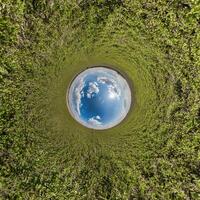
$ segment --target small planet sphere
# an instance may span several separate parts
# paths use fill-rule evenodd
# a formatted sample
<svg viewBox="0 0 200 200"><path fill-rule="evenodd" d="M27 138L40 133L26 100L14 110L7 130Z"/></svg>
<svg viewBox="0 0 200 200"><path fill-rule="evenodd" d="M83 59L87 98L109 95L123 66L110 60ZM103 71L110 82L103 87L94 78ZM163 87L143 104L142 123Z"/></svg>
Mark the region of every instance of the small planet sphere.
<svg viewBox="0 0 200 200"><path fill-rule="evenodd" d="M130 109L131 105L131 91L128 83L122 75L118 72L112 69L105 67L92 67L78 74L72 82L67 93L67 102L68 108L70 112L74 119L84 126L88 128L100 130L112 128L121 122L126 116Z"/></svg>

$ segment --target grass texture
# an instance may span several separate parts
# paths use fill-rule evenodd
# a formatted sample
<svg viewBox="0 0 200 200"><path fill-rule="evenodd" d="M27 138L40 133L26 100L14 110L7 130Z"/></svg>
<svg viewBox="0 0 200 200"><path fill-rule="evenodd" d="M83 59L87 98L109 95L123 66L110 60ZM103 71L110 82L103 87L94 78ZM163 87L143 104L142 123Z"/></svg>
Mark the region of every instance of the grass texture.
<svg viewBox="0 0 200 200"><path fill-rule="evenodd" d="M0 128L0 199L67 200L117 200L156 199L161 200L176 199L181 200L200 199L200 0L195 0L69 0L0 0ZM125 121L118 126L108 130L98 131L88 129L78 124L69 114L66 104L66 91L69 84L75 75L89 66L102 64L112 66L127 74L133 86L134 101L133 107Z"/></svg>

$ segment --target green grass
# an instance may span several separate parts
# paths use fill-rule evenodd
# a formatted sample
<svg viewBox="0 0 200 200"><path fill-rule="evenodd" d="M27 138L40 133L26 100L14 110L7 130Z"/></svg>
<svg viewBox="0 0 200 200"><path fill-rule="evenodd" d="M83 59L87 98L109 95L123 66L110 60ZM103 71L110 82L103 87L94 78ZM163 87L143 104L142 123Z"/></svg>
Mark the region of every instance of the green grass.
<svg viewBox="0 0 200 200"><path fill-rule="evenodd" d="M96 200L163 199L200 199L200 49L200 2L193 0L178 1L154 0L131 1L113 0L72 1L58 0L15 0L0 0L0 7L0 109L0 199L65 199L73 200L77 199ZM81 126L72 118L68 112L65 99L67 86L77 73L89 66L104 64L114 66L128 75L133 84L134 106L125 121L118 126L108 130L100 131L91 130Z"/></svg>

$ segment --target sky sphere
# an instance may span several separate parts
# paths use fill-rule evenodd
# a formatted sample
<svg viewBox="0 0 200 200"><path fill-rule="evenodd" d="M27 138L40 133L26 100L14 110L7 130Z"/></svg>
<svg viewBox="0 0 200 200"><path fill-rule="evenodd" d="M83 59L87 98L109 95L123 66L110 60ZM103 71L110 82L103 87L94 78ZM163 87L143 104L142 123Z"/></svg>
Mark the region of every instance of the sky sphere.
<svg viewBox="0 0 200 200"><path fill-rule="evenodd" d="M72 116L81 124L89 128L101 130L111 128L115 126L121 122L126 116L129 111L131 104L131 91L129 86L126 80L116 71L109 68L103 67L94 67L85 70L75 77L71 84L68 92L67 93L67 102L68 108Z"/></svg>

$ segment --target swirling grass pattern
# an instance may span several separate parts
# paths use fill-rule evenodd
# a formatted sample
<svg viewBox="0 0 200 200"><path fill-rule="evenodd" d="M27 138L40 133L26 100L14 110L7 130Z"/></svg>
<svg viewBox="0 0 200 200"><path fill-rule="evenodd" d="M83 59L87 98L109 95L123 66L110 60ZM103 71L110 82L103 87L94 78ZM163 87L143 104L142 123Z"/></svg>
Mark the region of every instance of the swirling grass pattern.
<svg viewBox="0 0 200 200"><path fill-rule="evenodd" d="M200 52L199 1L155 1L151 0L133 1L123 0L66 1L62 0L54 1L19 1L3 0L0 4L2 15L0 31L1 45L1 65L0 69L1 91L1 109L0 113L1 143L0 149L1 163L1 195L3 199L99 199L200 199L200 176L199 172L200 160L200 134L199 130L200 114L199 104L200 100ZM65 100L66 90L72 78L87 66L102 65L114 66L129 76L133 84L134 98L134 106L125 120L118 126L104 131L90 130L78 124L67 111Z"/></svg>

